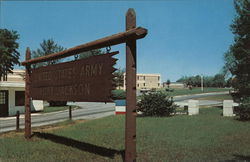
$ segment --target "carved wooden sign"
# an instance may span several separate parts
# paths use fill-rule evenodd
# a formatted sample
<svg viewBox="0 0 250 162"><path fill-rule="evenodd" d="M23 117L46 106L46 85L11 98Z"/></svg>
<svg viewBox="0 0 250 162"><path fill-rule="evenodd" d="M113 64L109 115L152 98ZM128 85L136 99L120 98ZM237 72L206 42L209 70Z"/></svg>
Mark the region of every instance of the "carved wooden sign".
<svg viewBox="0 0 250 162"><path fill-rule="evenodd" d="M112 91L114 86L112 81L114 77L113 73L116 69L112 66L115 65L117 59L111 57L119 53L118 51L102 55L94 56L84 59L52 65L47 66L34 69L31 70L31 95L32 99L38 100L57 101L75 101L98 102L108 102L112 101L111 99Z"/></svg>

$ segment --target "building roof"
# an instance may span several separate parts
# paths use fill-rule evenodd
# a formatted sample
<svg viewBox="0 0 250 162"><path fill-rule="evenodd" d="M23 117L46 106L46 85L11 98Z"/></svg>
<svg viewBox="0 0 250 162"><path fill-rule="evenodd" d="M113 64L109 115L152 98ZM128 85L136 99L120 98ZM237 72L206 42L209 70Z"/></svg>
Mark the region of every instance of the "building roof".
<svg viewBox="0 0 250 162"><path fill-rule="evenodd" d="M25 83L23 82L0 82L0 89L2 87L7 88L5 87L10 88L24 88L25 87Z"/></svg>
<svg viewBox="0 0 250 162"><path fill-rule="evenodd" d="M140 76L162 76L159 74L146 74L138 73L135 75ZM122 75L126 75L126 73L125 73Z"/></svg>

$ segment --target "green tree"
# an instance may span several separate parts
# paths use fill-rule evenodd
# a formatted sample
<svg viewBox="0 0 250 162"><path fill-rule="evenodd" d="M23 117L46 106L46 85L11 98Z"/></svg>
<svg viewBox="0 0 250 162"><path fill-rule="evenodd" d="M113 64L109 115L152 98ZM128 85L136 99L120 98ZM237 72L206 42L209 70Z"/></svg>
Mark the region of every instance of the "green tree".
<svg viewBox="0 0 250 162"><path fill-rule="evenodd" d="M231 29L234 35L234 42L231 46L229 50L229 51L232 55L232 58L234 62L234 65L231 71L232 75L237 79L238 84L234 84L234 88L238 91L239 91L240 96L242 99L247 98L250 96L250 1L248 0L237 0L233 1L235 2L236 15L234 19L232 26L231 24Z"/></svg>
<svg viewBox="0 0 250 162"><path fill-rule="evenodd" d="M222 73L226 76L232 75L233 74L235 69L236 69L236 60L232 52L229 51L224 54L224 59L225 65L223 66Z"/></svg>
<svg viewBox="0 0 250 162"><path fill-rule="evenodd" d="M88 52L83 52L75 56L75 60L88 58L88 57L104 54L104 52L100 49L94 49L96 50L86 51Z"/></svg>
<svg viewBox="0 0 250 162"><path fill-rule="evenodd" d="M219 73L214 76L204 76L203 79L204 87L224 87L226 84L225 78L224 74ZM201 77L198 75L195 76L183 77L178 80L177 81L177 82L181 82L185 83L188 87L193 87L191 86L200 87L201 85Z"/></svg>
<svg viewBox="0 0 250 162"><path fill-rule="evenodd" d="M7 79L7 73L12 73L12 71L14 67L15 64L19 65L19 57L20 55L18 51L17 50L19 46L20 45L16 42L19 38L19 33L18 35L17 31L10 31L6 29L0 29L0 82L1 80L6 81Z"/></svg>
<svg viewBox="0 0 250 162"><path fill-rule="evenodd" d="M245 110L246 108L250 109L250 0L235 0L234 3L236 11L236 15L231 26L231 30L234 35L234 43L230 46L229 53L231 54L225 55L227 56L229 55L231 60L233 63L233 65L230 71L231 72L234 79L234 83L232 85L237 92L238 90L238 95L235 95L234 99L239 101L240 103L240 109L244 110L240 115L241 118L245 118L245 116L248 116L250 120L250 115L245 115L246 112L250 112ZM229 62L225 56L225 63L226 65L231 63Z"/></svg>
<svg viewBox="0 0 250 162"><path fill-rule="evenodd" d="M168 79L166 83L168 88L169 88L170 84L171 83L169 79Z"/></svg>
<svg viewBox="0 0 250 162"><path fill-rule="evenodd" d="M226 84L226 83L225 79L224 74L216 74L213 78L212 82L212 86L215 87L220 87L221 88L225 86Z"/></svg>
<svg viewBox="0 0 250 162"><path fill-rule="evenodd" d="M123 74L125 73L125 69L117 68L119 69L115 71L114 74L115 78L114 76L114 81L116 85L117 88L118 86L118 89L122 89L121 88L124 84L124 78Z"/></svg>
<svg viewBox="0 0 250 162"><path fill-rule="evenodd" d="M55 43L53 39L49 39L47 40L42 40L44 41L40 44L40 48L36 49L38 50L32 51L32 58L35 58L44 56L59 52L64 50L67 49ZM33 68L42 67L40 66L45 66L53 64L55 64L62 61L62 59L56 59L58 60L53 60L45 62L34 64L33 63Z"/></svg>
<svg viewBox="0 0 250 162"><path fill-rule="evenodd" d="M42 40L44 41L40 44L40 48L39 48L31 53L32 54L32 58L35 58L44 56L59 52L64 50L67 49L55 43L53 39L49 39L47 40ZM45 62L35 64L31 65L34 67L32 68L42 67L40 66L45 66L58 63L62 61L62 59L56 59L58 60L53 60ZM51 107L52 106L63 106L67 104L67 101L48 101Z"/></svg>

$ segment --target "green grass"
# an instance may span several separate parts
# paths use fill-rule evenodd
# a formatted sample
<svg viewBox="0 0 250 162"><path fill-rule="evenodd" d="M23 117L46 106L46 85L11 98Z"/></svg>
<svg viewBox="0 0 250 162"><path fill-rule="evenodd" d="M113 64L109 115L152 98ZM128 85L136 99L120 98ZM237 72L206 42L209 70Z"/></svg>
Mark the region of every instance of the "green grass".
<svg viewBox="0 0 250 162"><path fill-rule="evenodd" d="M206 161L245 160L250 158L250 122L241 122L234 119L221 116L222 110L218 108L209 108L205 109L200 109L200 115L193 116L181 115L167 118L147 117L137 117L137 161ZM24 139L22 134L18 133L7 134L0 136L0 158L2 162L9 161L72 161L122 161L121 153L124 148L124 116L110 116L105 118L83 122L74 122L74 125L70 122L66 122L67 126L63 128L49 130L49 131L42 130L34 136L28 141Z"/></svg>
<svg viewBox="0 0 250 162"><path fill-rule="evenodd" d="M187 89L189 88L181 89L174 89L174 91L172 92L166 92L165 89L166 88L159 89L159 91L163 91L161 92L169 94L171 96L177 96L182 95L195 94L204 93L213 92L217 92L228 91L231 89L229 88L204 88L204 90L202 93L201 88L197 87L199 88L194 88L191 90Z"/></svg>
<svg viewBox="0 0 250 162"><path fill-rule="evenodd" d="M59 111L68 110L69 108L69 106L45 106L43 111L41 112L46 113L47 113ZM72 109L79 108L76 106L72 106Z"/></svg>

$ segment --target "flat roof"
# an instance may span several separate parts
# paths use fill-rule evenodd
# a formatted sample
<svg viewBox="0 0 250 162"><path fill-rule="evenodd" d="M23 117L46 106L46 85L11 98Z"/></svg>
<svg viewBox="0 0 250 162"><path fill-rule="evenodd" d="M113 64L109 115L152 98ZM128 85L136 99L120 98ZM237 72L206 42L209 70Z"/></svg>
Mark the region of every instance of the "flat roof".
<svg viewBox="0 0 250 162"><path fill-rule="evenodd" d="M135 74L138 76L161 76L161 74L148 74L144 73L146 74L140 73ZM126 73L122 74L125 75L126 75Z"/></svg>
<svg viewBox="0 0 250 162"><path fill-rule="evenodd" d="M16 88L24 88L25 87L25 83L23 82L0 82L0 87Z"/></svg>

